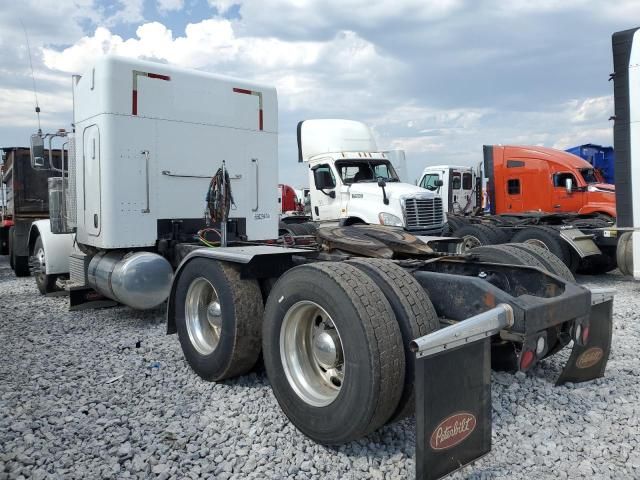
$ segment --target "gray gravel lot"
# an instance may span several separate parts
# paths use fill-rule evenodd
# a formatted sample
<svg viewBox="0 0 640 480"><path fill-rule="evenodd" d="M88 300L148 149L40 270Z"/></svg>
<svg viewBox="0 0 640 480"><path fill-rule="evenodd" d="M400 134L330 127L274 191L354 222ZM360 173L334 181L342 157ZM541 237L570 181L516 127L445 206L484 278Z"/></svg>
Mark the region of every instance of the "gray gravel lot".
<svg viewBox="0 0 640 480"><path fill-rule="evenodd" d="M281 413L262 370L230 382L206 383L189 370L175 336L166 336L162 309L141 313L124 307L68 313L67 297L47 298L39 296L33 278L15 279L5 256L0 258L0 480L7 478L294 478L341 479L412 478L414 474L415 427L412 419L385 428L365 439L333 449L314 444L295 429ZM605 378L577 386L554 387L552 383L566 355L546 360L529 376L493 373L494 436L492 453L452 478L616 478L640 478L640 285L613 273L599 278L581 278L592 285L616 287L614 346Z"/></svg>

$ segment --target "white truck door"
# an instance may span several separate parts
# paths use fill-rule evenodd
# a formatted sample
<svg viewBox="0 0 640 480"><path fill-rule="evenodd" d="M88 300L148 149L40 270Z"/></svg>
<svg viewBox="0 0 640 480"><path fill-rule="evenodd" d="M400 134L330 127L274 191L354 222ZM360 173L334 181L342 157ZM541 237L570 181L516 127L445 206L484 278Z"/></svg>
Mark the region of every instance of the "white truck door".
<svg viewBox="0 0 640 480"><path fill-rule="evenodd" d="M474 177L471 171L462 172L462 181L461 198L459 201L463 212L467 212L473 209L475 205L474 196Z"/></svg>
<svg viewBox="0 0 640 480"><path fill-rule="evenodd" d="M449 211L456 213L460 212L464 206L464 202L462 186L462 172L458 170L454 169L450 169L449 198Z"/></svg>
<svg viewBox="0 0 640 480"><path fill-rule="evenodd" d="M83 134L83 161L84 205L84 223L86 231L88 235L97 236L100 234L101 226L101 202L100 179L100 137L99 130L97 125L92 125L84 129Z"/></svg>
<svg viewBox="0 0 640 480"><path fill-rule="evenodd" d="M341 196L337 190L336 185L336 178L329 164L322 164L313 168L312 177L311 179L313 188L310 190L313 219L321 221L330 220L336 220L340 218L340 208ZM325 178L327 180L332 179L333 188L325 188L320 190L314 179L314 174ZM336 198L330 197L332 191Z"/></svg>

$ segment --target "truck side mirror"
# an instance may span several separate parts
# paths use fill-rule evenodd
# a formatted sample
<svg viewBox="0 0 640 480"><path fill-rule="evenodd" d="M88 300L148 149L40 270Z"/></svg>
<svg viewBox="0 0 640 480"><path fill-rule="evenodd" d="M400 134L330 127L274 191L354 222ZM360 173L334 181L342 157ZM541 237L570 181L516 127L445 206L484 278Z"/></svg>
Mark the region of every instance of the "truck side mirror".
<svg viewBox="0 0 640 480"><path fill-rule="evenodd" d="M384 178L379 176L377 182L378 186L382 188L386 186L386 182Z"/></svg>
<svg viewBox="0 0 640 480"><path fill-rule="evenodd" d="M336 185L330 171L325 168L319 168L313 169L314 181L316 189L333 199L336 198L336 194L334 190L332 190L327 193L324 189L334 189Z"/></svg>
<svg viewBox="0 0 640 480"><path fill-rule="evenodd" d="M45 167L45 161L44 140L41 135L37 134L32 134L30 140L30 150L31 164L34 169L40 169Z"/></svg>
<svg viewBox="0 0 640 480"><path fill-rule="evenodd" d="M434 185L439 188L440 186L441 188L444 184L443 180L439 179L435 181Z"/></svg>
<svg viewBox="0 0 640 480"><path fill-rule="evenodd" d="M567 194L571 194L573 189L573 180L570 178L566 178L565 181L565 187Z"/></svg>
<svg viewBox="0 0 640 480"><path fill-rule="evenodd" d="M330 171L323 169L315 169L314 172L314 180L316 189L320 190L331 189L335 188L335 183L331 175Z"/></svg>

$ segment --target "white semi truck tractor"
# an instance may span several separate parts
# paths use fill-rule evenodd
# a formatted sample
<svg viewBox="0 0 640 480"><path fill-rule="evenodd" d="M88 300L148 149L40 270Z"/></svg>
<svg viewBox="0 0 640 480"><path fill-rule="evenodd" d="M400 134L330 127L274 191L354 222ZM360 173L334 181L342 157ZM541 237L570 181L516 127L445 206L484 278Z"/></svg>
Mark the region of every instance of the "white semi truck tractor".
<svg viewBox="0 0 640 480"><path fill-rule="evenodd" d="M471 254L456 254L455 240L412 235L406 231L431 232L441 228L446 218L432 193L400 185L384 155L377 154L369 132L362 124L341 122L310 142L301 142L314 179L314 207L336 208L317 199L341 201L336 217L370 223L319 227L316 236L278 237L277 168L277 100L275 88L241 80L136 60L106 57L73 81L75 145L70 148L69 165L50 189L51 227L39 230L46 259L67 258L69 280L58 285L70 291L72 307L100 306L111 300L140 310L166 303L167 333L176 333L187 363L203 380L220 381L248 373L262 354L272 390L284 413L301 432L319 443L334 444L360 439L388 423L416 413L417 479L435 479L486 454L491 446L491 355L494 348L503 364L524 372L573 341L572 351L558 382L580 382L603 376L610 349L612 292L583 288L566 275L550 253L524 245L484 247ZM41 163L42 135L36 135L31 143L34 163ZM50 240L59 235L72 239L71 253ZM442 431L455 429L456 437L444 439Z"/></svg>
<svg viewBox="0 0 640 480"><path fill-rule="evenodd" d="M298 130L299 161L308 164L312 219L321 224L338 224L342 225L371 224L400 227L413 234L437 236L442 234L446 221L446 216L441 198L430 191L401 181L391 161L398 156L398 152L385 152L378 150L373 133L367 125L356 121L337 119L314 119L300 122Z"/></svg>
<svg viewBox="0 0 640 480"><path fill-rule="evenodd" d="M51 209L60 222L35 221L32 236L42 238L44 265L66 263L70 281L63 287L70 291L72 307L81 306L89 300L102 301L97 294L135 308L150 308L165 302L169 293L173 269L186 253L177 245L199 238L198 233L208 226L205 217L205 199L213 175L224 161L234 195L227 226L228 238L249 241L273 238L278 222L275 188L264 188L277 182L277 100L274 88L206 73L195 72L160 64L115 57L104 57L83 75L73 77L73 138L65 180L56 186ZM32 139L33 163L40 163L42 138L36 134Z"/></svg>

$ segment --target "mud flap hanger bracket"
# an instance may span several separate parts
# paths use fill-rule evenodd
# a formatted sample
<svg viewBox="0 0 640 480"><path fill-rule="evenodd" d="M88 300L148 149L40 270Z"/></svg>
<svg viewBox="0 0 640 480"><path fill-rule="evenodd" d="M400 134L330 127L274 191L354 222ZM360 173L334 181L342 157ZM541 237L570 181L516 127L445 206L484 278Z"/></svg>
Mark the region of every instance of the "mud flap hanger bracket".
<svg viewBox="0 0 640 480"><path fill-rule="evenodd" d="M416 358L424 358L447 350L451 350L492 336L504 329L514 325L514 316L512 307L507 304L500 304L493 308L468 319L414 340L410 345L411 350L416 353Z"/></svg>

